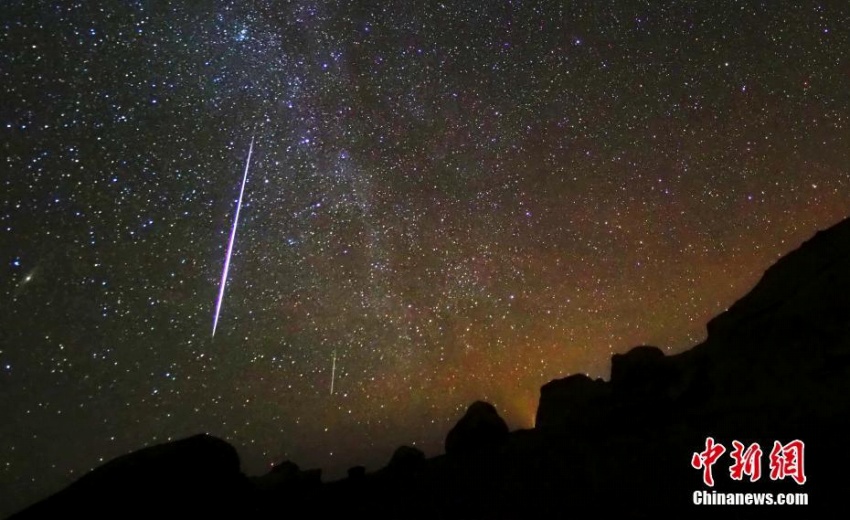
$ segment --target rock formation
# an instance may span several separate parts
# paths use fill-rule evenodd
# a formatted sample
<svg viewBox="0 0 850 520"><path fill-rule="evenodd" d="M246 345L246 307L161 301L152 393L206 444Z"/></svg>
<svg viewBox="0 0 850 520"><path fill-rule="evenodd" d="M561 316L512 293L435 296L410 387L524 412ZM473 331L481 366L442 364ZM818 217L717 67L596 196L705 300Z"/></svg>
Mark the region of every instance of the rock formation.
<svg viewBox="0 0 850 520"><path fill-rule="evenodd" d="M496 447L507 440L509 430L505 421L501 418L493 405L482 401L478 401L469 406L465 414L449 432L445 442L445 451L447 455L460 455L472 453L478 450Z"/></svg>

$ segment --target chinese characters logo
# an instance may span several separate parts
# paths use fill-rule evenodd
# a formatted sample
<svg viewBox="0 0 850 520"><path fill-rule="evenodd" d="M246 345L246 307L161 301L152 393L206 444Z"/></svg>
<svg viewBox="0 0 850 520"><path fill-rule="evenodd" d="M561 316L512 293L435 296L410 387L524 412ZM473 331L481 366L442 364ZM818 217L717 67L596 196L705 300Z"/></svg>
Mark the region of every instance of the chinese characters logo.
<svg viewBox="0 0 850 520"><path fill-rule="evenodd" d="M768 457L769 463L769 476L772 481L781 480L790 477L799 485L805 484L806 479L804 465L804 442L799 440L794 440L785 444L775 440ZM757 482L761 477L762 450L758 443L753 443L748 446L734 439L732 443L733 450L728 455L734 460L729 469L730 477L734 480L743 480L744 476L749 477L750 482ZM694 469L703 470L703 482L710 487L714 486L713 466L727 450L725 446L717 442L711 437L707 437L705 444L705 451L692 454L691 465Z"/></svg>

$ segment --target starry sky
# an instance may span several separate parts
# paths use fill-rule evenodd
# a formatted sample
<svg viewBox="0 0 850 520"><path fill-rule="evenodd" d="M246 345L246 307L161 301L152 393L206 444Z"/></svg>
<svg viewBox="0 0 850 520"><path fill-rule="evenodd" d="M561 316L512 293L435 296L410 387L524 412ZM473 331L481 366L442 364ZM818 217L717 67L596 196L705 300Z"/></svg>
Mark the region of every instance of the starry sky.
<svg viewBox="0 0 850 520"><path fill-rule="evenodd" d="M467 405L478 398L492 402L513 428L531 427L541 384L574 372L607 378L611 354L649 343L676 353L704 339L706 322L745 293L769 265L816 232L850 215L850 8L845 1L563 1L321 2L308 0L35 2L8 0L0 8L0 491L2 516L57 490L104 461L135 449L200 432L218 435L236 445L248 474L259 474L284 458L338 477L351 465L383 466L399 444L416 445L432 456ZM213 314L250 139L255 141L218 329L212 339Z"/></svg>

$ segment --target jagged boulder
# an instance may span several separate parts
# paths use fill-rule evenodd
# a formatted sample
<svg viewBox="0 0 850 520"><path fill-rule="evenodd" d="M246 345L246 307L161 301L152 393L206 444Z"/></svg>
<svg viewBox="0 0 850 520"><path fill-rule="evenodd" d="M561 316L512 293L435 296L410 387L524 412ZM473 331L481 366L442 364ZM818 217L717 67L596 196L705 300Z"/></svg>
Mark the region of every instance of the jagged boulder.
<svg viewBox="0 0 850 520"><path fill-rule="evenodd" d="M593 379L583 374L575 374L564 378L552 381L542 386L539 404L536 416L535 427L543 430L552 429L562 430L567 429L577 430L583 429L610 409L612 393L610 386L601 379Z"/></svg>
<svg viewBox="0 0 850 520"><path fill-rule="evenodd" d="M498 413L492 404L482 401L478 401L469 406L465 414L449 432L445 441L445 451L447 455L459 455L483 451L500 445L507 441L509 431L508 426Z"/></svg>
<svg viewBox="0 0 850 520"><path fill-rule="evenodd" d="M421 467L425 460L425 456L424 452L414 447L404 445L397 448L393 454L389 462L387 467L390 471L406 473L412 472Z"/></svg>
<svg viewBox="0 0 850 520"><path fill-rule="evenodd" d="M616 390L629 391L635 389L641 389L653 383L662 370L663 361L665 357L663 353L659 348L652 346L639 346L633 348L624 354L613 354L611 362L611 382Z"/></svg>
<svg viewBox="0 0 850 520"><path fill-rule="evenodd" d="M639 427L663 423L671 419L671 413L674 400L680 398L688 388L689 384L693 382L693 378L687 381L677 368L675 362L665 356L661 350L653 346L638 346L623 354L615 354L612 358L610 383L615 397L617 413L614 420L623 428Z"/></svg>
<svg viewBox="0 0 850 520"><path fill-rule="evenodd" d="M670 361L659 348L652 346L638 346L623 354L616 354L612 357L611 368L611 383L613 390L621 397L640 400L653 399L666 401L679 392L681 382L674 363Z"/></svg>

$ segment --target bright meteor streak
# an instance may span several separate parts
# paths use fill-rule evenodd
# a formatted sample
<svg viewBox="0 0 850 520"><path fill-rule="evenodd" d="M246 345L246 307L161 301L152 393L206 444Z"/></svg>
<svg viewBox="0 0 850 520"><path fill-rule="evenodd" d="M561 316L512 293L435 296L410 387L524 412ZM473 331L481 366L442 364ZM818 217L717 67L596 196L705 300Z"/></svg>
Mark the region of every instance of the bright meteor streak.
<svg viewBox="0 0 850 520"><path fill-rule="evenodd" d="M247 158L241 187L236 210L225 259L215 311L212 335L214 338L216 330L225 290L233 247L235 240L236 233L243 197L248 175L253 147L254 139L252 136Z"/></svg>

